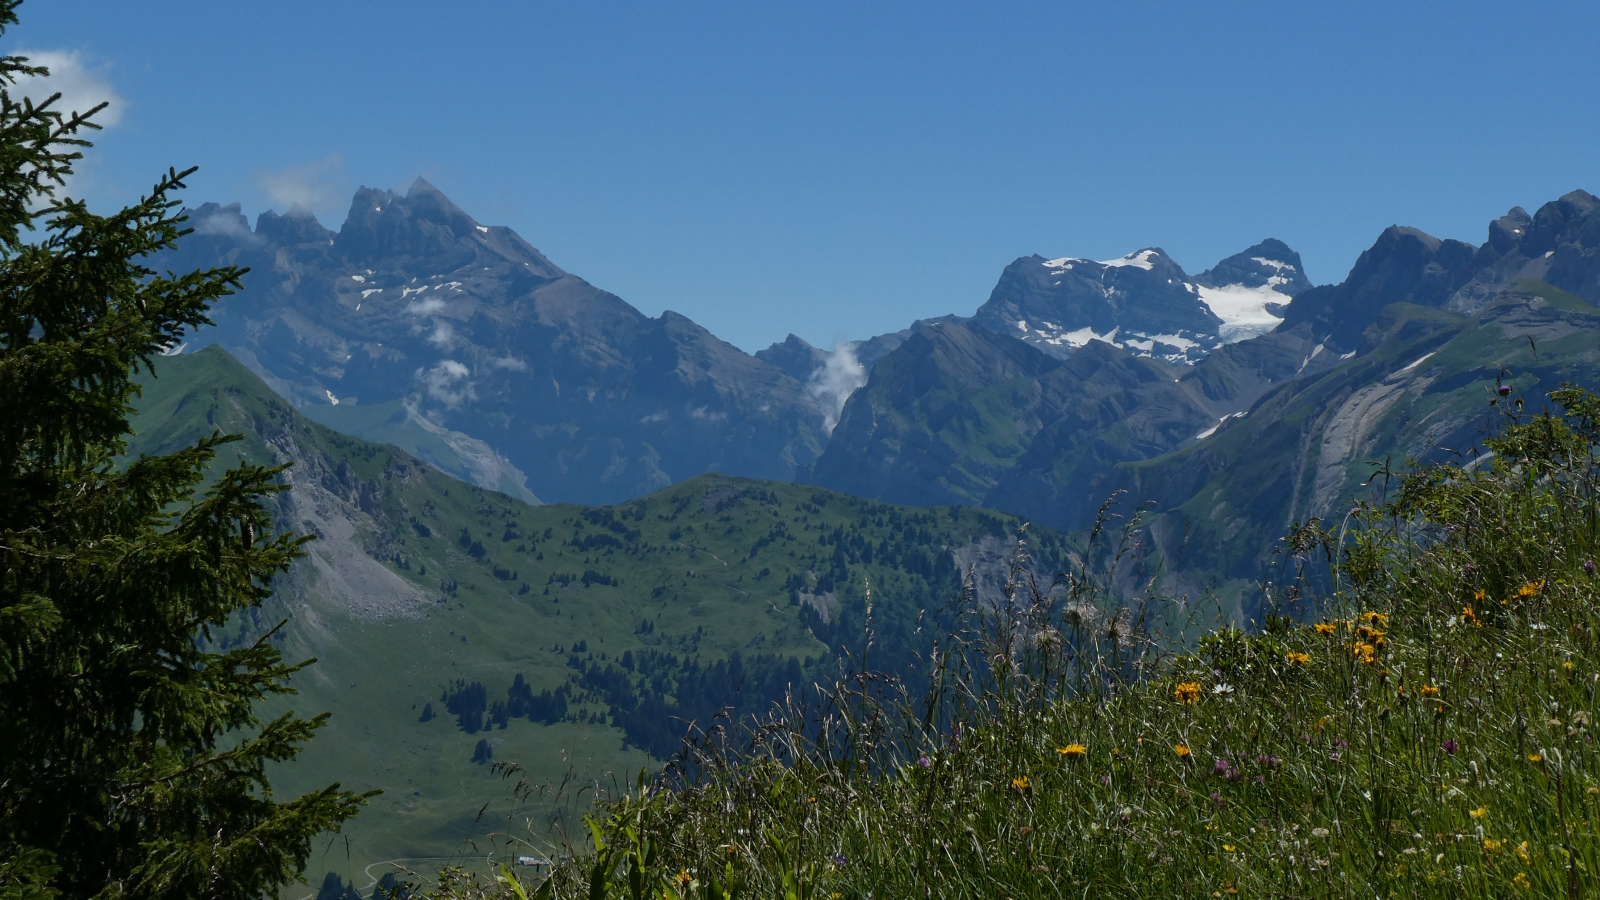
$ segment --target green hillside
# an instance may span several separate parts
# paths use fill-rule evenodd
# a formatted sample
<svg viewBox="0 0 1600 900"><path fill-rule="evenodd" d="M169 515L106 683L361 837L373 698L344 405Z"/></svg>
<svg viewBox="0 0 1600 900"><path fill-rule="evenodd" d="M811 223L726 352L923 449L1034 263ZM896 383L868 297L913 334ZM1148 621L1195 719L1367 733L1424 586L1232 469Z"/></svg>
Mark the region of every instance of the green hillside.
<svg viewBox="0 0 1600 900"><path fill-rule="evenodd" d="M1480 451L1502 404L1529 414L1549 406L1543 395L1567 383L1600 384L1600 311L1543 282L1522 281L1511 285L1472 317L1405 303L1390 304L1365 334L1360 355L1318 376L1290 381L1269 392L1246 415L1228 420L1214 433L1174 453L1121 466L1107 484L1127 488L1130 497L1152 505L1151 557L1165 561L1169 593L1192 593L1210 585L1230 603L1240 604L1239 621L1260 616L1254 582L1270 569L1278 539L1296 523L1316 518L1337 521L1352 508L1352 498L1378 499L1393 480L1374 476L1386 465L1399 472L1408 461L1467 460ZM1496 395L1500 384L1513 390L1502 402Z"/></svg>
<svg viewBox="0 0 1600 900"><path fill-rule="evenodd" d="M686 719L704 723L727 702L755 710L813 672L835 671L842 652L860 652L870 584L875 665L903 666L916 641L917 616L949 605L959 592L958 566L993 570L1020 522L977 509L917 509L891 506L806 487L707 474L618 507L534 506L452 479L394 447L347 437L307 420L218 347L160 360L139 401L131 453L166 451L216 429L244 434L218 461L294 462L277 516L285 526L320 535L264 611L225 639L246 640L286 616L282 639L290 656L319 658L298 680L297 709L334 712L332 723L275 782L286 793L337 778L350 788L386 791L310 868L355 875L371 861L448 855L507 819L512 787L488 762L515 762L535 784L574 777L563 800L614 773L634 773L675 749ZM1060 571L1069 551L1061 535L1035 530L1030 538L1041 572ZM554 807L536 797L520 811L537 819Z"/></svg>

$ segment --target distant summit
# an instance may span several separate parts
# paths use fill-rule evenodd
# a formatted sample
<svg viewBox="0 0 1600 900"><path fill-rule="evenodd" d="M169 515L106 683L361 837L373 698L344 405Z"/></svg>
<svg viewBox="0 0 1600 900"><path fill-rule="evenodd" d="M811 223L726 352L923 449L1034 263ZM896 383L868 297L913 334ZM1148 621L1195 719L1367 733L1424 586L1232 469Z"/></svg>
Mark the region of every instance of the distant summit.
<svg viewBox="0 0 1600 900"><path fill-rule="evenodd" d="M1309 287L1298 255L1280 241L1270 239L1227 259L1194 279L1159 248L1146 248L1115 260L1097 261L1072 257L1046 259L1037 255L1018 259L1006 268L988 301L977 312L973 320L989 330L1019 338L1055 356L1063 358L1095 339L1137 354L1179 364L1193 364L1218 347L1273 330L1282 321L1280 313L1296 291Z"/></svg>
<svg viewBox="0 0 1600 900"><path fill-rule="evenodd" d="M190 351L218 342L313 419L357 436L396 444L459 477L527 499L608 503L636 497L705 471L784 480L819 454L839 402L820 398L782 368L743 353L676 312L653 318L557 266L509 228L481 224L420 177L402 194L362 186L338 232L328 231L305 209L261 213L252 231L238 205L204 204L188 214L195 230L161 266L180 270L233 263L250 267L244 291L217 304L214 326L186 338Z"/></svg>

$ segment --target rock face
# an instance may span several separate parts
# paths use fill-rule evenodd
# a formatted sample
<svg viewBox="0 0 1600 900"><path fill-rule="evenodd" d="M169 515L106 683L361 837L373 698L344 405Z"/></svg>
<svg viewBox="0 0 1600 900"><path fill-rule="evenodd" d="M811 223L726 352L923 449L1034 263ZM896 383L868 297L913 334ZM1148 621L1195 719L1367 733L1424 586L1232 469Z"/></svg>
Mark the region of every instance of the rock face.
<svg viewBox="0 0 1600 900"><path fill-rule="evenodd" d="M1147 248L1119 259L1100 262L1068 257L1048 260L1038 256L1020 258L1006 268L988 300L973 319L993 332L1013 336L1063 359L1092 340L1105 341L1136 355L1158 358L1168 362L1194 364L1220 346L1271 331L1283 320L1280 312L1295 292L1308 287L1298 254L1280 242L1270 239L1225 260L1194 279L1158 248Z"/></svg>
<svg viewBox="0 0 1600 900"><path fill-rule="evenodd" d="M1357 348L1364 330L1378 320L1380 310L1389 303L1402 302L1471 314L1494 299L1506 286L1522 280L1544 281L1590 304L1600 300L1600 199L1580 189L1544 205L1531 217L1519 206L1489 225L1487 241L1479 248L1460 241L1437 239L1414 228L1391 226L1358 260L1343 283L1311 289L1297 296L1284 313L1284 329L1306 323L1328 348L1343 353Z"/></svg>
<svg viewBox="0 0 1600 900"><path fill-rule="evenodd" d="M219 342L313 419L368 439L391 441L483 486L558 501L605 503L636 497L704 471L786 480L818 455L826 438L828 414L799 378L733 347L676 312L650 319L620 299L560 269L508 228L481 225L421 178L404 195L362 187L337 234L302 210L261 214L253 231L236 206L206 205L190 213L195 234L155 267L179 270L229 263L251 266L243 292L218 304L214 326L191 337L190 346Z"/></svg>

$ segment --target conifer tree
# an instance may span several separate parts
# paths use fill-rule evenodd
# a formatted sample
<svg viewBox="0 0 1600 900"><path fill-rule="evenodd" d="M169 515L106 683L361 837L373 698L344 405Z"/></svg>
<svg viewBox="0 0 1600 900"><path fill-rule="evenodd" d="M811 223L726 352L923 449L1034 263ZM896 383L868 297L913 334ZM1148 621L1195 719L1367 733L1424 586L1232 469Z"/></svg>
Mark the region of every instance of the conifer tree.
<svg viewBox="0 0 1600 900"><path fill-rule="evenodd" d="M287 693L292 671L270 639L219 652L210 631L269 596L271 579L299 555L303 537L275 533L266 503L281 488L276 469L246 465L229 470L200 492L217 447L235 438L218 434L172 454L123 462L130 401L156 355L205 320L207 306L240 286L238 268L175 275L153 271L142 262L186 234L174 195L189 172L169 171L141 202L108 216L93 215L81 201L57 197L81 152L96 109L78 114L13 96L19 78L46 73L10 56L0 58L0 561L0 898L255 898L300 875L314 837L353 815L363 799L334 786L283 802L275 798L265 773L267 765L292 759L323 721L289 714L264 722L253 706L268 695ZM17 0L0 0L0 34L16 23Z"/></svg>

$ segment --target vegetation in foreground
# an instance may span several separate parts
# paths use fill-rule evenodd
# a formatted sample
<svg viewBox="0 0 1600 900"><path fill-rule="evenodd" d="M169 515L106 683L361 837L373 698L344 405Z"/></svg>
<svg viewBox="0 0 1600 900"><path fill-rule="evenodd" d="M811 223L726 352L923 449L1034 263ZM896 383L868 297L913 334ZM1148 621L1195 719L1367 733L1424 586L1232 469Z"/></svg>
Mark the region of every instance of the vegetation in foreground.
<svg viewBox="0 0 1600 900"><path fill-rule="evenodd" d="M163 276L140 263L185 234L171 197L187 173L169 172L141 202L108 216L92 215L82 202L54 197L71 173L95 111L60 113L58 95L37 105L10 95L19 77L48 74L19 57L0 55L0 561L0 898L246 898L259 896L301 873L313 838L354 815L363 798L331 785L285 801L274 797L265 767L293 759L326 717L261 716L258 701L287 691L294 670L268 638L220 650L206 640L236 613L258 607L307 539L273 531L267 500L280 491L277 468L238 465L199 490L218 448L233 440L216 433L169 453L116 464L126 446L128 402L139 391L130 374L205 319L207 307L239 286L237 268ZM0 33L16 22L16 1L0 0Z"/></svg>
<svg viewBox="0 0 1600 900"><path fill-rule="evenodd" d="M882 681L863 677L836 689L819 712L778 711L733 754L708 741L678 773L600 808L585 848L536 888L541 896L694 897L940 897L1135 896L1424 897L1593 896L1600 884L1600 761L1594 741L1599 659L1596 559L1600 544L1600 398L1573 388L1552 394L1567 416L1512 416L1481 458L1399 477L1381 504L1362 505L1336 530L1298 528L1288 544L1304 567L1300 583L1271 589L1276 611L1258 632L1219 631L1188 654L1164 660L1116 618L1094 620L1084 603L1096 590L1084 571L1069 572L1053 593L1013 584L1011 605L988 611L982 642L954 642L931 660L945 687L930 707L896 703ZM446 880L446 892L528 891L506 872L497 887ZM1309 587L1319 580L1332 587L1313 602Z"/></svg>

